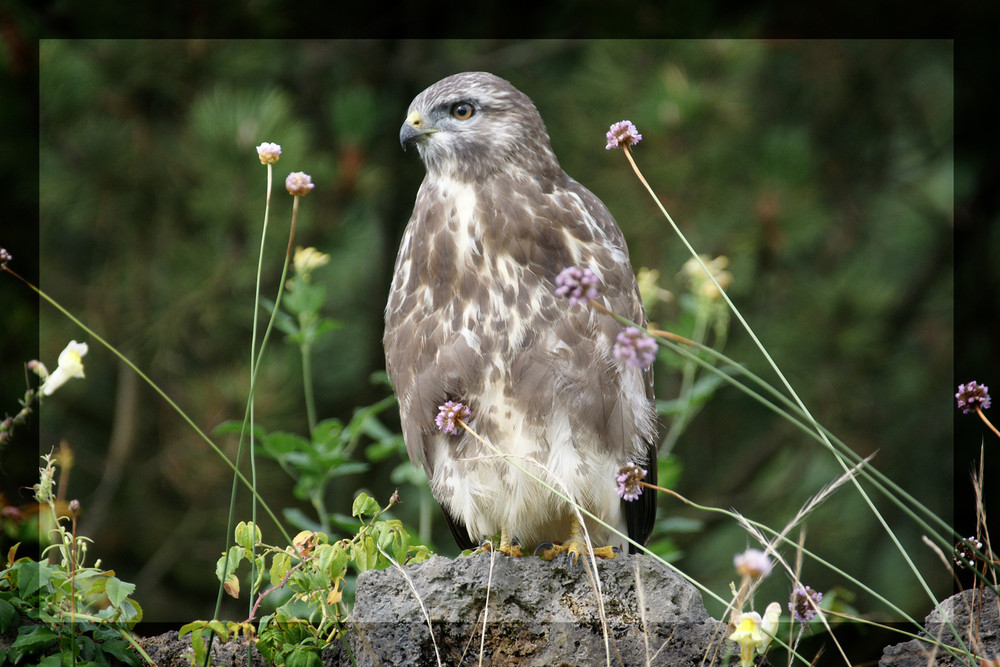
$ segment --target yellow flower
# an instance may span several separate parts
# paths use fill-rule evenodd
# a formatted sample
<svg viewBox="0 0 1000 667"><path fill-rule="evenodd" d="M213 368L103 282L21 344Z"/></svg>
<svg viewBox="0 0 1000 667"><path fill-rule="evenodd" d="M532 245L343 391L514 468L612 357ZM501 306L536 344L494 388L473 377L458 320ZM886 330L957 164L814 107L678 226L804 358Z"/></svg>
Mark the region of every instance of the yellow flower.
<svg viewBox="0 0 1000 667"><path fill-rule="evenodd" d="M299 246L294 253L293 262L295 272L303 277L307 281L310 274L316 269L327 264L330 260L330 255L319 251L313 247L304 248Z"/></svg>
<svg viewBox="0 0 1000 667"><path fill-rule="evenodd" d="M649 312L658 301L669 302L673 297L672 293L658 285L659 275L658 270L641 267L636 277L644 307Z"/></svg>
<svg viewBox="0 0 1000 667"><path fill-rule="evenodd" d="M681 272L690 281L692 294L710 300L717 299L722 295L705 273L698 261L693 258L685 263ZM732 281L732 274L724 270L728 266L729 260L727 256L721 256L711 259L706 255L700 255L700 257L722 288L727 289Z"/></svg>
<svg viewBox="0 0 1000 667"><path fill-rule="evenodd" d="M88 351L87 343L78 343L73 339L60 354L58 360L58 367L46 378L41 387L41 395L48 396L71 378L85 378L82 358Z"/></svg>
<svg viewBox="0 0 1000 667"><path fill-rule="evenodd" d="M754 651L762 655L767 649L773 636L777 630L778 621L781 611L780 604L773 602L766 608L763 620L757 612L748 612L740 614L735 622L736 628L728 638L740 645L741 667L749 667L753 666Z"/></svg>

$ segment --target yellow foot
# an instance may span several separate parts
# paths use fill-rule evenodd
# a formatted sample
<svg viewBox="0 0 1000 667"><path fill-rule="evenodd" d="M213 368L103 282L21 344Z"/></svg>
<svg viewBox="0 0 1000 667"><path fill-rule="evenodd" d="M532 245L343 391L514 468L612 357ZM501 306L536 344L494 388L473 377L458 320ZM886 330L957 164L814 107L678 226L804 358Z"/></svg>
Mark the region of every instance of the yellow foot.
<svg viewBox="0 0 1000 667"><path fill-rule="evenodd" d="M515 538L511 539L506 536L505 530L501 536L500 544L495 547L493 541L485 541L480 545L479 552L486 552L495 550L504 555L510 557L519 557L523 556L523 551L519 541Z"/></svg>
<svg viewBox="0 0 1000 667"><path fill-rule="evenodd" d="M609 546L597 547L588 552L584 540L572 539L564 543L553 545L549 543L543 543L536 549L535 554L547 561L551 560L564 553L569 555L571 564L575 566L580 558L592 554L597 558L614 559L619 552L615 547Z"/></svg>

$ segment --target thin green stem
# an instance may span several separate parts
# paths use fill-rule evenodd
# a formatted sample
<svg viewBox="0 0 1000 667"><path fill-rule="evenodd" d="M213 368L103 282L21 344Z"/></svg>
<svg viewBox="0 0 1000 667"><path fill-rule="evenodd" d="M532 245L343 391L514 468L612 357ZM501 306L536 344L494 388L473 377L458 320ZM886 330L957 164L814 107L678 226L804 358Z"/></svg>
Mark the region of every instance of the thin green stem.
<svg viewBox="0 0 1000 667"><path fill-rule="evenodd" d="M306 406L309 431L311 440L313 437L317 422L311 367L311 345L308 343L301 343L300 348L302 365L303 381L303 387Z"/></svg>
<svg viewBox="0 0 1000 667"><path fill-rule="evenodd" d="M272 519L280 526L279 522L264 499L255 492L249 480L240 472L236 466L221 450L167 394L161 387L105 339L85 324L43 291L26 280L8 267L3 267L6 271L23 282L38 295L129 367L161 397L234 472L239 480L251 491Z"/></svg>
<svg viewBox="0 0 1000 667"><path fill-rule="evenodd" d="M824 430L810 412L736 306L716 279L715 275L705 264L663 205L640 171L633 158L629 146L624 146L624 152L635 173L686 248L702 268L753 341L794 401L810 426L814 429L846 473L849 469L848 464L831 443ZM936 597L902 545L857 479L852 476L851 481L902 557L927 596L940 612L939 604Z"/></svg>
<svg viewBox="0 0 1000 667"><path fill-rule="evenodd" d="M256 490L257 484L256 455L255 446L256 442L254 429L255 419L255 396L252 390L257 371L256 350L256 344L258 325L260 290L264 252L269 219L270 203L273 179L273 163L268 163L265 206L255 283L251 338L250 363L250 378L251 390L248 397L249 411L249 454L251 470L251 481ZM252 544L251 549L250 568L251 566L250 581L256 581L256 561L254 557L256 544ZM258 526L256 501L251 502L251 520L254 526ZM231 515L227 528L227 542L228 536L232 531L232 522L235 517ZM248 650L248 666L253 663ZM249 603L251 610L253 607L252 595ZM226 551L228 555L229 544L227 543Z"/></svg>

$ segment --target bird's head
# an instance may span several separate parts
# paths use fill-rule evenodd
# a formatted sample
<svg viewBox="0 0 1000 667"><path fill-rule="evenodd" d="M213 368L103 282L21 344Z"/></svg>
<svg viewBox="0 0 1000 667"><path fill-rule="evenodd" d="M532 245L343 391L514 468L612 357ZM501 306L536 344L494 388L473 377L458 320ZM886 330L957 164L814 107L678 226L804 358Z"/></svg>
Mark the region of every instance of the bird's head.
<svg viewBox="0 0 1000 667"><path fill-rule="evenodd" d="M542 119L530 99L505 80L487 72L466 72L442 79L419 94L411 103L400 131L400 141L404 150L415 145L429 172L463 181L481 180L498 171L521 171L533 176L547 169L558 168Z"/></svg>

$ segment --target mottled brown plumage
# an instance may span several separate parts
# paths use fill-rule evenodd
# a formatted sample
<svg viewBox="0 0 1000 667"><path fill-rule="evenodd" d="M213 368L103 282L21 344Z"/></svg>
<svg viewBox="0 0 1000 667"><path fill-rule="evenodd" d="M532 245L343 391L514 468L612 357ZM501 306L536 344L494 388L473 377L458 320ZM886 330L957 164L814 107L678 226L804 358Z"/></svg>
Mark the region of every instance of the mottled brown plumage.
<svg viewBox="0 0 1000 667"><path fill-rule="evenodd" d="M530 99L505 80L484 72L451 75L414 98L399 137L405 148L416 144L427 171L401 243L385 317L386 364L398 396L404 437L411 461L422 466L462 549L503 532L527 546L569 538L573 514L567 503L461 430L456 436L442 433L435 424L438 406L452 399L471 408L470 426L519 465L544 478L599 517L642 544L649 538L655 513L655 495L647 492L629 504L617 497L614 472L629 460L642 464L656 482L656 430L651 371L627 366L612 356L612 345L621 325L607 315L555 296L555 278L566 266L590 267L601 280L598 302L633 321L646 322L622 233L601 200L563 172L550 146L542 120ZM624 545L622 541L588 519L587 526L594 544Z"/></svg>

